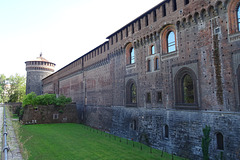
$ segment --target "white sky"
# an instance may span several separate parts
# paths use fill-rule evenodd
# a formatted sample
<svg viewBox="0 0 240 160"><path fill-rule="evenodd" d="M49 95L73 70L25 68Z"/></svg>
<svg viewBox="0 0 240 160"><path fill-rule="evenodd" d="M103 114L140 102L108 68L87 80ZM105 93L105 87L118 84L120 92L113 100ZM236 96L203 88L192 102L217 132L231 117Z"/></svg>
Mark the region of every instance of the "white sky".
<svg viewBox="0 0 240 160"><path fill-rule="evenodd" d="M39 56L40 52L42 52L44 58L56 64L55 71L56 71L68 64L99 45L106 41L106 37L119 29L145 12L161 2L163 0L123 0L119 1L113 0L0 0L0 74L4 74L8 77L17 73L21 75L26 75L25 66L25 61L32 60Z"/></svg>

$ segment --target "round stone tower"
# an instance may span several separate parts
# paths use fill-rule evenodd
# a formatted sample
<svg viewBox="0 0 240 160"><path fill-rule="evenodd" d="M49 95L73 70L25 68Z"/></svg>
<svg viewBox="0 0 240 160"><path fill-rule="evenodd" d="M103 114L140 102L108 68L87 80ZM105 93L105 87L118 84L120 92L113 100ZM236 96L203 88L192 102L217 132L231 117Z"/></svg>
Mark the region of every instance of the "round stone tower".
<svg viewBox="0 0 240 160"><path fill-rule="evenodd" d="M43 79L54 72L55 63L49 62L49 61L42 57L42 53L41 52L40 57L37 57L36 60L28 61L25 62L26 64L27 77L26 84L26 94L28 94L32 92L34 92L38 95L41 95L42 93L42 79Z"/></svg>

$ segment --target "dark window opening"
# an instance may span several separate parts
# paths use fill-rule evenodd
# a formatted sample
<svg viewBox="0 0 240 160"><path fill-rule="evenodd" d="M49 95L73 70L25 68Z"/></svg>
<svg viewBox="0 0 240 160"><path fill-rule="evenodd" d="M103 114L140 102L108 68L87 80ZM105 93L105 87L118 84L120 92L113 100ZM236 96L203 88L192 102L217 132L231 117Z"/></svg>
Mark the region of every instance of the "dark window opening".
<svg viewBox="0 0 240 160"><path fill-rule="evenodd" d="M162 103L162 92L157 92L157 101L158 103Z"/></svg>
<svg viewBox="0 0 240 160"><path fill-rule="evenodd" d="M151 103L151 95L149 91L146 95L146 101L147 103Z"/></svg>
<svg viewBox="0 0 240 160"><path fill-rule="evenodd" d="M118 42L118 34L116 34L116 42Z"/></svg>
<svg viewBox="0 0 240 160"><path fill-rule="evenodd" d="M224 150L224 146L223 135L221 133L217 133L216 135L217 141L217 149L222 150Z"/></svg>
<svg viewBox="0 0 240 160"><path fill-rule="evenodd" d="M126 27L126 37L128 37L128 27Z"/></svg>
<svg viewBox="0 0 240 160"><path fill-rule="evenodd" d="M148 15L146 15L145 18L145 26L148 26Z"/></svg>
<svg viewBox="0 0 240 160"><path fill-rule="evenodd" d="M159 61L157 57L155 60L155 70L159 70Z"/></svg>
<svg viewBox="0 0 240 160"><path fill-rule="evenodd" d="M130 93L131 91L130 96L130 100L132 104L133 102L133 104L137 102L136 91L136 87L134 83L132 83L132 85L130 87Z"/></svg>
<svg viewBox="0 0 240 160"><path fill-rule="evenodd" d="M121 30L121 41L123 39L123 35Z"/></svg>
<svg viewBox="0 0 240 160"><path fill-rule="evenodd" d="M193 104L194 102L194 88L193 81L190 75L186 74L183 79L183 90L184 94L183 92L184 102L186 104Z"/></svg>
<svg viewBox="0 0 240 160"><path fill-rule="evenodd" d="M134 22L132 25L132 35L134 32Z"/></svg>
<svg viewBox="0 0 240 160"><path fill-rule="evenodd" d="M186 5L189 4L189 0L184 0L184 4Z"/></svg>
<svg viewBox="0 0 240 160"><path fill-rule="evenodd" d="M113 43L113 36L111 39L111 46Z"/></svg>
<svg viewBox="0 0 240 160"><path fill-rule="evenodd" d="M162 6L162 17L165 17L166 15L166 7L164 3Z"/></svg>
<svg viewBox="0 0 240 160"><path fill-rule="evenodd" d="M132 127L133 130L137 130L137 124L136 120L133 120Z"/></svg>
<svg viewBox="0 0 240 160"><path fill-rule="evenodd" d="M130 50L130 64L134 64L135 62L135 56L134 49L133 46Z"/></svg>
<svg viewBox="0 0 240 160"><path fill-rule="evenodd" d="M147 71L150 72L151 70L151 61L149 59L147 62Z"/></svg>
<svg viewBox="0 0 240 160"><path fill-rule="evenodd" d="M169 138L169 129L168 125L165 125L164 129L165 127L165 138Z"/></svg>
<svg viewBox="0 0 240 160"><path fill-rule="evenodd" d="M141 30L141 20L139 18L138 23L138 30Z"/></svg>
<svg viewBox="0 0 240 160"><path fill-rule="evenodd" d="M176 0L173 0L173 5L172 3L173 7L173 11L176 11L177 9L177 5Z"/></svg>
<svg viewBox="0 0 240 160"><path fill-rule="evenodd" d="M153 22L156 22L157 21L157 17L156 10L154 10L153 13Z"/></svg>

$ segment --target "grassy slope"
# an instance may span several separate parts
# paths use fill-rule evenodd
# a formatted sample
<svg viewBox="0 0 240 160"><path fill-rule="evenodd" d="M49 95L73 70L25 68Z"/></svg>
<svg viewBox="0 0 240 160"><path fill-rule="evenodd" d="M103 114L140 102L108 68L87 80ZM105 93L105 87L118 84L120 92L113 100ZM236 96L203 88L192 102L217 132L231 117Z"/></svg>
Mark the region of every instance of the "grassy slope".
<svg viewBox="0 0 240 160"><path fill-rule="evenodd" d="M158 150L153 150L153 153L148 152L150 151L149 147L143 145L143 150L140 149L140 144L134 141L134 146L133 148L132 141L128 141L128 145L126 139L121 139L121 143L119 137L114 138L112 135L110 137L108 134L91 129L82 125L76 124L45 124L43 125L25 125L21 127L21 141L30 154L28 159L36 160L40 159L49 160L109 160L136 160L153 159L170 160L173 158L165 152L161 158L162 152ZM174 160L181 159L178 157L174 157Z"/></svg>

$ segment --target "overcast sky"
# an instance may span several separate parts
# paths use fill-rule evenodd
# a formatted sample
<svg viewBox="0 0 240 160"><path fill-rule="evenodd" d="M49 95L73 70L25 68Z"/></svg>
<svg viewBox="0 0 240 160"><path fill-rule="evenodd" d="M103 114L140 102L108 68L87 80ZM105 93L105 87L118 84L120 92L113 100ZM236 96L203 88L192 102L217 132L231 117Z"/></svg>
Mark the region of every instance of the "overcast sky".
<svg viewBox="0 0 240 160"><path fill-rule="evenodd" d="M145 12L161 2L161 0L123 0L119 1L115 0L36 0L0 0L0 70L0 74L4 74L8 77L17 73L21 75L26 75L25 66L25 61L32 60L39 56L41 51L43 53L43 57L56 64L55 72L56 71L68 64L99 45L106 41L106 37L108 36Z"/></svg>

